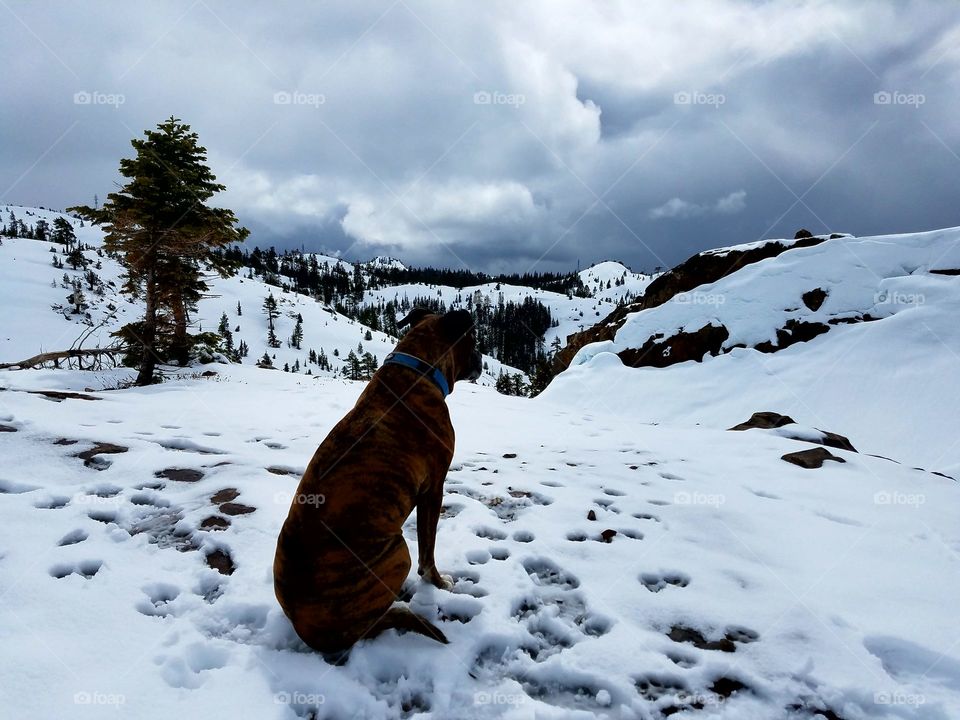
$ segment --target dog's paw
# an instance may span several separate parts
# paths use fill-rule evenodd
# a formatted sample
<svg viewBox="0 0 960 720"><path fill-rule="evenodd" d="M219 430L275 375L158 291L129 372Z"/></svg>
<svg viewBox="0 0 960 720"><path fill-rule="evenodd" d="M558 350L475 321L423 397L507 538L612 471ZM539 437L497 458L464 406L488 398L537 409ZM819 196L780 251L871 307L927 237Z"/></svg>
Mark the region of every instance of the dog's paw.
<svg viewBox="0 0 960 720"><path fill-rule="evenodd" d="M453 578L449 575L445 574L441 574L439 570L434 567L434 568L422 572L421 574L424 580L429 583L440 589L446 590L450 590L453 588L454 584Z"/></svg>

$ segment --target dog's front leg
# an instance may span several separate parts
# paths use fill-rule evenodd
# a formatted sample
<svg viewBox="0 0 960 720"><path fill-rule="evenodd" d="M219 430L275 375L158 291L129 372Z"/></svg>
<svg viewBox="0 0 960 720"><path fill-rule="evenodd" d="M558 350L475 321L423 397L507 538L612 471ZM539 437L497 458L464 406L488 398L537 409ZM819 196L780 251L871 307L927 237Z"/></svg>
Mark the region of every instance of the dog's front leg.
<svg viewBox="0 0 960 720"><path fill-rule="evenodd" d="M442 503L442 478L440 483L434 483L417 498L418 568L418 574L435 586L442 589L449 589L454 585L451 577L440 573L435 564L435 544L438 524Z"/></svg>

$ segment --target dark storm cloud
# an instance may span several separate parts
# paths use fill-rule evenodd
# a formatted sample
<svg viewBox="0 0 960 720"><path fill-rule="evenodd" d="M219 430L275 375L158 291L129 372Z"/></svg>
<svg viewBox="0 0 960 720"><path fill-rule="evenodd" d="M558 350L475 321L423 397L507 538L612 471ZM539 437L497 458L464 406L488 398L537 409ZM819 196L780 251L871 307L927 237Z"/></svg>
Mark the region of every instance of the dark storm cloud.
<svg viewBox="0 0 960 720"><path fill-rule="evenodd" d="M209 150L211 166L229 189L218 201L232 207L253 233L250 244L339 252L356 259L389 252L411 263L493 270L550 270L616 257L639 269L673 264L701 248L792 234L799 227L865 234L917 230L960 224L955 189L960 178L960 129L955 122L960 74L960 8L948 3L754 3L737 0L623 4L566 2L469 4L392 1L342 4L242 4L201 0L177 3L4 4L0 117L0 202L63 207L115 189L118 159L130 154L129 140L173 113L193 125Z"/></svg>

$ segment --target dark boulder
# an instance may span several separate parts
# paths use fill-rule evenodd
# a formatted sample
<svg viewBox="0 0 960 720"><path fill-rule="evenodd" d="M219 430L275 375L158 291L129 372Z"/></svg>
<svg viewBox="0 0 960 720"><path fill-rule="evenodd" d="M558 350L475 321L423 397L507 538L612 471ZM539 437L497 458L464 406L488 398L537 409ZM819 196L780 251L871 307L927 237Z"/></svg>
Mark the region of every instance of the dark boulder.
<svg viewBox="0 0 960 720"><path fill-rule="evenodd" d="M783 455L781 459L804 468L811 469L820 468L826 460L830 460L842 463L847 462L843 459L834 455L822 447L812 448L812 449L794 452Z"/></svg>

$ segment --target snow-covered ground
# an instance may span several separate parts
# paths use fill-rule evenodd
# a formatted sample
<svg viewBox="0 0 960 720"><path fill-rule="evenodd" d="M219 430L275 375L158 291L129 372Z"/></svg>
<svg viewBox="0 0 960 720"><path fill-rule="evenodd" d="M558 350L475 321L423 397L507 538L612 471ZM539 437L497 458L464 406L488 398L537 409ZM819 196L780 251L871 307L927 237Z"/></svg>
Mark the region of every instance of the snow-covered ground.
<svg viewBox="0 0 960 720"><path fill-rule="evenodd" d="M960 227L926 233L828 240L817 246L793 250L748 266L720 280L678 295L664 305L629 315L613 341L590 344L580 349L571 366L545 391L579 407L621 412L635 421L668 421L724 428L746 419L754 411L769 410L792 416L798 422L847 435L858 449L960 477L960 439L957 420L960 392L960 277L930 271L960 269ZM653 335L695 331L708 323L726 327L730 334L724 345L728 353L662 368L625 368L613 353L640 346ZM748 349L764 341L777 342L776 332L791 320L828 325L830 332L771 354ZM803 293L819 288L828 294L815 311L802 300ZM867 316L873 321L832 324Z"/></svg>
<svg viewBox="0 0 960 720"><path fill-rule="evenodd" d="M217 281L198 314L204 329L214 330L223 311L251 349L246 364L190 367L157 386L119 390L131 371L0 371L0 643L0 700L5 718L165 717L186 707L191 717L336 718L725 718L732 720L806 718L952 720L960 715L960 643L954 614L960 587L960 490L956 481L910 465L955 472L960 338L956 330L960 278L928 271L958 268L958 230L906 236L836 240L769 259L628 320L612 343L591 346L536 400L503 396L487 386L460 383L448 400L458 437L436 543L438 566L457 580L451 592L412 581L412 607L441 625L450 645L392 631L356 645L343 665L332 665L300 642L273 597L271 567L276 539L299 478L317 445L354 402L364 385L324 375L270 372L251 365L266 347L265 284L240 277ZM68 346L83 326L78 317L51 311L67 294L46 243L4 238L0 253L0 362ZM769 341L790 317L815 323L868 313L879 320L832 327L827 334L770 355L747 349L663 369L626 369L613 353L659 333L723 322L733 344ZM302 359L310 347L344 355L359 342L381 359L393 342L303 297L272 289L283 310L276 333L285 340L299 311L304 319L304 349L278 348L276 364ZM483 288L516 300L529 293L563 312L564 333L609 291L634 292L649 280L608 262L582 272L598 298L573 299L523 288ZM862 453L830 449L841 461L806 470L781 460L784 454L817 446L784 435L816 437L813 427L846 434ZM138 309L108 285L89 310L94 325L116 312L101 333L136 316ZM725 431L761 409L789 414L802 425L774 431ZM817 286L829 291L821 307L812 311L799 296ZM119 268L99 257L103 281L118 284ZM414 517L404 526L412 557L417 557ZM97 247L97 228L76 228L80 240ZM432 287L448 303L457 290ZM411 285L410 297L431 293Z"/></svg>
<svg viewBox="0 0 960 720"><path fill-rule="evenodd" d="M781 461L781 454L813 446L771 434L625 422L617 415L581 412L549 400L505 397L486 387L460 384L448 401L458 436L437 543L438 565L457 580L451 593L416 583L412 606L440 623L451 644L391 632L356 645L345 665L333 666L299 642L272 595L271 564L277 535L300 474L318 443L355 400L363 384L221 365L213 378L186 377L149 388L89 393L99 399L53 399L25 391L116 385L123 370L99 375L65 371L25 371L0 374L0 424L15 431L0 433L2 639L0 699L7 717L104 717L117 707L123 717L164 718L184 707L192 717L329 718L654 718L664 716L751 719L814 717L817 709L844 718L955 718L960 710L960 658L954 604L960 595L958 489L954 481L877 458L835 450L846 461L807 471ZM99 442L129 449L85 462L76 456ZM167 477L170 469L198 471L188 482ZM414 558L416 531L412 517L405 530ZM207 555L218 552L224 571L210 568Z"/></svg>

